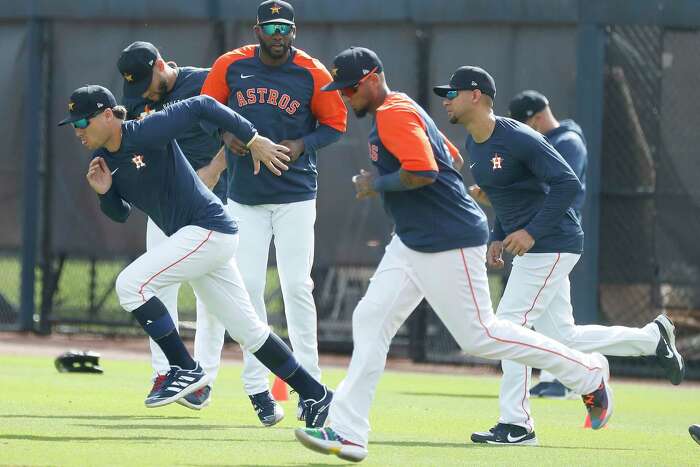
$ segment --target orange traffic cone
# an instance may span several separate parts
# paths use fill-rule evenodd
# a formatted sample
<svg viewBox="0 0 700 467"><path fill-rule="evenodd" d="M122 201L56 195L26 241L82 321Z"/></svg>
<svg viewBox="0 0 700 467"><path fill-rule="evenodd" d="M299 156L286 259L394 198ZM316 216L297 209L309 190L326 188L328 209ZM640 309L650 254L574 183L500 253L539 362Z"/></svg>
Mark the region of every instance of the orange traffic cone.
<svg viewBox="0 0 700 467"><path fill-rule="evenodd" d="M277 401L286 401L289 399L288 390L286 383L278 377L275 377L272 387L272 394L273 398Z"/></svg>

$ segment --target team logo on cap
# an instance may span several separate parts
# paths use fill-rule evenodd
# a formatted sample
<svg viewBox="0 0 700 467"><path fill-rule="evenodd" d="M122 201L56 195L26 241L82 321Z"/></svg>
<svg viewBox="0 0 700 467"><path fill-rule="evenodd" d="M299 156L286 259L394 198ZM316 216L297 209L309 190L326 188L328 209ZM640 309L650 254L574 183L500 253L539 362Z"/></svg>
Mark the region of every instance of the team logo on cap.
<svg viewBox="0 0 700 467"><path fill-rule="evenodd" d="M337 67L333 68L332 67L331 74L334 78L337 77L338 69Z"/></svg>
<svg viewBox="0 0 700 467"><path fill-rule="evenodd" d="M74 102L70 102L69 101L68 106L69 111L73 111L75 107L75 103Z"/></svg>
<svg viewBox="0 0 700 467"><path fill-rule="evenodd" d="M476 86L474 87L478 86L478 83L472 80L471 82L471 86Z"/></svg>
<svg viewBox="0 0 700 467"><path fill-rule="evenodd" d="M143 155L139 154L134 154L134 156L132 159L132 163L134 163L135 167L139 170L144 167L146 167L146 165L144 161Z"/></svg>
<svg viewBox="0 0 700 467"><path fill-rule="evenodd" d="M495 153L494 152L494 156L491 160L492 164L492 170L501 169L502 169L502 163L503 159L499 154Z"/></svg>
<svg viewBox="0 0 700 467"><path fill-rule="evenodd" d="M279 14L280 12L281 7L279 5L275 4L273 4L270 8L272 14Z"/></svg>
<svg viewBox="0 0 700 467"><path fill-rule="evenodd" d="M124 79L128 82L133 82L134 80L133 75L128 73L124 73L123 75Z"/></svg>

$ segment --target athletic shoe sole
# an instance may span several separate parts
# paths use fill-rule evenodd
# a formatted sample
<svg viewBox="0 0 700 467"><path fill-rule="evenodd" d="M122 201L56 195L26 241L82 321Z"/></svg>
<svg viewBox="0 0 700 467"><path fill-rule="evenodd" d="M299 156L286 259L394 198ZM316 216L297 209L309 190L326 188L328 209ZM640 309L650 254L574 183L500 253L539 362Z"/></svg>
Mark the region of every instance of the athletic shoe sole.
<svg viewBox="0 0 700 467"><path fill-rule="evenodd" d="M669 318L664 315L660 315L653 320L665 331L664 339L680 366L680 370L678 374L669 378L672 384L678 385L683 381L685 373L685 367L683 358L677 350L675 343L675 327ZM656 358L662 358L661 356Z"/></svg>
<svg viewBox="0 0 700 467"><path fill-rule="evenodd" d="M197 410L198 411L209 406L211 401L211 397L210 395L203 403L198 405L190 403L187 399L183 397L183 398L177 400L176 403L193 410Z"/></svg>
<svg viewBox="0 0 700 467"><path fill-rule="evenodd" d="M689 432L692 438L692 439L696 441L696 443L700 444L700 425L695 424L697 425L691 425L689 428Z"/></svg>
<svg viewBox="0 0 700 467"><path fill-rule="evenodd" d="M160 400L149 403L145 402L146 407L151 408L161 407L175 402L191 393L196 391L209 384L210 380L208 376L204 376L203 378L196 382L188 386L178 393L165 399Z"/></svg>
<svg viewBox="0 0 700 467"><path fill-rule="evenodd" d="M359 447L348 446L342 445L338 446L339 442L334 442L324 441L310 436L300 427L295 430L295 436L298 441L307 448L316 452L327 455L335 455L341 459L353 462L359 462L365 459L367 455L367 451Z"/></svg>

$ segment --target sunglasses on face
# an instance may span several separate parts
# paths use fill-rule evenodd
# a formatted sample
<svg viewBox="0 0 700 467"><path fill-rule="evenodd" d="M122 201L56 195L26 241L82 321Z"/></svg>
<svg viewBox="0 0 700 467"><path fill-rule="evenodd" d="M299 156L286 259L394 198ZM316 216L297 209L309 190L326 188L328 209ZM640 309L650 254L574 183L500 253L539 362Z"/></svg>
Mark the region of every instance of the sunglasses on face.
<svg viewBox="0 0 700 467"><path fill-rule="evenodd" d="M343 95L349 98L355 95L355 94L359 88L360 84L366 80L369 76L376 72L377 68L378 67L374 67L373 69L362 78L353 86L341 89L341 92Z"/></svg>
<svg viewBox="0 0 700 467"><path fill-rule="evenodd" d="M278 33L284 36L288 35L292 32L293 26L288 24L265 24L260 26L260 27L264 34L270 36L274 35Z"/></svg>
<svg viewBox="0 0 700 467"><path fill-rule="evenodd" d="M446 93L445 98L449 100L453 100L458 96L459 92L458 90L450 90Z"/></svg>
<svg viewBox="0 0 700 467"><path fill-rule="evenodd" d="M73 128L78 129L84 129L88 127L90 123L90 120L95 117L102 112L103 112L103 110L99 110L99 111L93 113L83 118L73 122L72 123Z"/></svg>

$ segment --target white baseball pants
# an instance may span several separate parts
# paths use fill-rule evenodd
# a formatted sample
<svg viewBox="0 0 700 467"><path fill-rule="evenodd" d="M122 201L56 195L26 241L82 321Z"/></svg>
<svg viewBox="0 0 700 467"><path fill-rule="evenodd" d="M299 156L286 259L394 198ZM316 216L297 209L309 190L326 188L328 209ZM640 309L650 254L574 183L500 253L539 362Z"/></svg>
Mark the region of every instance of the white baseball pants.
<svg viewBox="0 0 700 467"><path fill-rule="evenodd" d="M200 309L222 323L231 336L247 351L256 352L269 337L270 330L258 317L253 308L236 264L235 257L239 235L221 233L190 225L182 228L153 247L130 264L119 275L116 282L116 290L121 306L128 311L133 311L154 296L158 296L162 289L183 282L189 282L204 306Z"/></svg>
<svg viewBox="0 0 700 467"><path fill-rule="evenodd" d="M295 357L311 376L320 381L321 373L318 361L317 334L317 315L312 293L314 284L310 276L313 262L314 248L314 227L316 216L316 200L311 200L286 204L244 205L228 200L229 213L237 220L240 231L240 245L237 258L245 285L257 314L263 322L268 323L264 297L270 241L274 237L277 267L281 286L289 337ZM253 395L269 389L269 370L250 353L244 351L244 366L242 378L246 394Z"/></svg>
<svg viewBox="0 0 700 467"><path fill-rule="evenodd" d="M205 310L203 303L195 291L196 303L196 330L194 344L194 359L199 362L206 373L210 376L212 385L218 373L225 334L225 329L215 316ZM171 316L176 328L178 328L178 294L181 283L175 283L161 289L156 296L163 302ZM160 348L153 340L149 338L154 374L163 374L169 371L170 366L166 357ZM148 251L168 238L149 217L147 224L146 247Z"/></svg>
<svg viewBox="0 0 700 467"><path fill-rule="evenodd" d="M390 342L401 325L424 297L446 326L462 349L473 355L494 359L512 359L528 365L547 369L568 386L583 394L594 391L607 373L607 362L601 354L585 354L523 327L495 317L490 298L485 261L486 246L452 250L438 253L420 253L405 246L396 235L390 242L366 293L355 309L353 317L353 333L354 349L347 375L336 391L329 415L330 425L340 436L366 447L370 428L369 412L375 389L384 368Z"/></svg>
<svg viewBox="0 0 700 467"><path fill-rule="evenodd" d="M599 352L606 355L619 356L631 356L654 355L660 336L658 326L651 322L642 328L590 325L576 326L570 296L569 274L581 255L568 253L527 253L520 257L516 256L512 263L513 267L503 296L498 307L496 317L527 327L534 327L536 331L582 352ZM499 422L518 425L532 431L534 427L529 401L529 387L531 379L531 368L512 361L502 360L503 374L500 393L500 415Z"/></svg>

